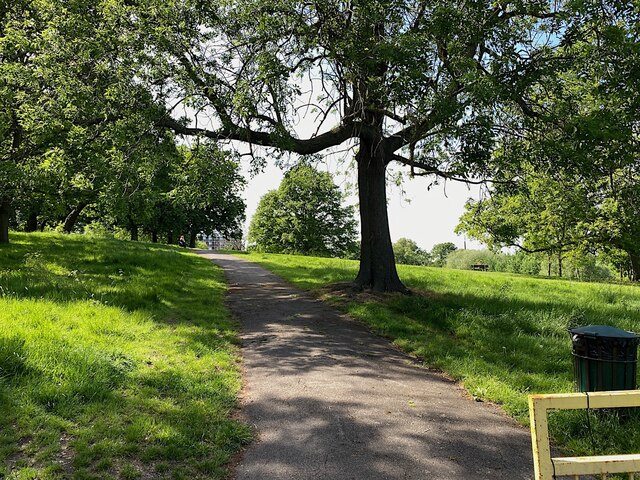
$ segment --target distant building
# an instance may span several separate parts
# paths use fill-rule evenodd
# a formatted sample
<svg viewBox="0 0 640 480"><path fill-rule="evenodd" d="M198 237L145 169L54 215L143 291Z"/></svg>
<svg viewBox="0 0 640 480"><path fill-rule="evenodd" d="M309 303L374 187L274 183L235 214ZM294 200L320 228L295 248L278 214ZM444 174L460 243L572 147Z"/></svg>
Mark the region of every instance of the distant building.
<svg viewBox="0 0 640 480"><path fill-rule="evenodd" d="M206 243L208 250L244 250L244 245L242 239L233 239L225 238L219 231L214 231L210 234L208 234L203 232L198 235L198 239Z"/></svg>

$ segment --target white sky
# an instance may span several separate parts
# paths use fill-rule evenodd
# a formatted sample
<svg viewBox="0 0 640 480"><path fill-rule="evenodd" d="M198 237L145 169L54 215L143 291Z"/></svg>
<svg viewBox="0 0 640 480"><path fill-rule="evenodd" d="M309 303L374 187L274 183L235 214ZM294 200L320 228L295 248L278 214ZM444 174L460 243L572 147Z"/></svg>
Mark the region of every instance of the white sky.
<svg viewBox="0 0 640 480"><path fill-rule="evenodd" d="M412 239L423 249L430 251L435 243L452 242L461 248L477 249L484 248L480 243L455 234L454 229L464 211L464 204L468 198L479 198L479 188L452 181L428 188L431 179L418 177L413 179L406 179L400 188L390 183L387 188L388 210L391 236L393 243L402 237ZM261 197L269 191L277 188L285 172L268 160L263 172L251 177L248 158L243 156L242 166L247 183L243 196L246 203L246 219L244 227L245 238L252 218ZM350 158L344 147L334 147L334 152L324 155L325 161L316 167L328 171L334 176L334 180L349 196L346 203L357 206L356 178L355 171L349 172L345 164L345 158ZM293 128L300 138L308 138L316 132L315 114L300 115ZM199 115L187 107L183 107L183 114L197 119L201 127L213 128L212 120L201 113ZM234 149L245 155L248 151L248 146L239 142L231 142ZM337 121L336 116L329 116L320 133L332 127ZM311 87L311 80L305 79L302 83L302 89L311 92L319 90ZM258 147L254 147L255 151L268 158L268 152ZM303 99L300 99L301 104L305 104ZM313 102L311 96L308 101Z"/></svg>
<svg viewBox="0 0 640 480"><path fill-rule="evenodd" d="M464 205L468 198L479 198L479 190L477 186L468 186L459 182L452 181L432 187L428 190L430 178L419 177L405 180L400 188L390 184L387 188L388 208L391 238L393 242L403 237L413 240L423 249L430 251L435 243L452 242L461 248L475 249L483 248L482 244L454 234L454 229L464 211ZM260 199L266 192L277 188L283 176L283 170L269 162L263 172L251 178L247 161L245 165L245 174L248 182L244 195L246 206L245 236ZM325 155L325 162L317 165L317 168L326 170L334 176L334 182L345 189L346 193L350 193L347 203L357 205L357 192L354 187L357 183L355 168L348 174L345 159L353 158L355 151L347 152L344 146L331 149L335 152ZM301 109L295 122L294 129L299 138L309 138L317 131L316 115ZM312 86L317 80L303 79L301 85L302 91L315 92L322 90L316 85ZM322 133L338 123L338 118L334 115L330 115L317 133ZM315 102L311 92L308 99L299 98L300 105ZM246 147L239 147L240 151L247 152Z"/></svg>
<svg viewBox="0 0 640 480"><path fill-rule="evenodd" d="M454 233L454 229L464 210L464 204L469 197L478 198L479 194L478 187L465 185L458 182L449 182L427 189L429 182L426 178L406 179L401 188L389 184L387 194L389 202L388 207L391 236L393 242L403 237L414 240L422 248L428 251L437 243L452 242L460 248L464 248L465 238ZM260 199L266 192L277 188L283 176L283 170L270 163L264 171L253 178L245 171L248 182L243 196L247 204L245 230L245 234ZM345 167L333 165L330 158L325 169L335 175L334 181L339 185L345 184L345 180L342 176ZM467 239L466 246L471 249L482 248L481 244ZM357 197L353 193L346 202L357 206ZM355 184L355 171L347 181Z"/></svg>

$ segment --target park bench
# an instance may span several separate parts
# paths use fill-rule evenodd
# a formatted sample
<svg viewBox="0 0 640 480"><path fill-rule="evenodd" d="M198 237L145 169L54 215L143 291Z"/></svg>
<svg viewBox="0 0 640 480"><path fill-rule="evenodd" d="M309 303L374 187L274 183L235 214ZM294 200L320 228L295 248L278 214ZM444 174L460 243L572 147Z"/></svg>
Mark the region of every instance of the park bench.
<svg viewBox="0 0 640 480"><path fill-rule="evenodd" d="M474 264L470 266L472 270L481 271L488 271L489 269L489 265L485 264Z"/></svg>

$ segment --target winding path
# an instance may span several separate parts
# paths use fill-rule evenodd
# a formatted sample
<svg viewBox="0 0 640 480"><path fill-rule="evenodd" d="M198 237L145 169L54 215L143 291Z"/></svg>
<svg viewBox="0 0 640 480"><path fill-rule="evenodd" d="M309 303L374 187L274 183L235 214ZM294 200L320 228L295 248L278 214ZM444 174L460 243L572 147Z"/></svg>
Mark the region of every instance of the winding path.
<svg viewBox="0 0 640 480"><path fill-rule="evenodd" d="M236 257L203 251L201 255L223 267L230 286L226 304L241 322L245 374L244 419L256 427L257 439L245 451L236 470L237 480L306 479L330 480L461 479L531 479L533 473L529 433L504 415L494 406L469 400L458 386L438 374L421 367L363 326L297 289L255 264Z"/></svg>

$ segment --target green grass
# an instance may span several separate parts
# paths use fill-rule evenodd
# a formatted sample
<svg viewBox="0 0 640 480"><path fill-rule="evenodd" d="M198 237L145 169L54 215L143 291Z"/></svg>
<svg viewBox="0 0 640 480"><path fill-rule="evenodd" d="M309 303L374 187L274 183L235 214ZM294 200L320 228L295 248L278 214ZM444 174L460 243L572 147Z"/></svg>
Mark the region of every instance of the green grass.
<svg viewBox="0 0 640 480"><path fill-rule="evenodd" d="M400 276L415 295L363 296L356 297L322 293L335 305L368 325L376 332L392 339L398 347L423 359L425 364L440 369L462 383L472 397L501 404L504 410L523 424L528 424L527 394L573 391L573 369L570 338L567 331L569 327L593 324L606 324L633 331L640 331L640 289L636 286L572 282L507 274L453 270L423 267L399 266ZM299 287L316 291L329 283L351 281L356 275L359 263L345 260L253 253L246 258L263 265ZM591 419L597 453L640 452L640 414L634 413L620 420L614 415L601 415ZM559 447L578 454L593 454L585 412L554 412L551 421L552 433Z"/></svg>
<svg viewBox="0 0 640 480"><path fill-rule="evenodd" d="M106 479L169 478L173 479L224 478L228 461L250 437L250 429L233 418L241 385L236 329L222 303L225 287L221 271L205 260L173 247L76 236L13 233L10 245L0 246L0 479Z"/></svg>

